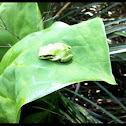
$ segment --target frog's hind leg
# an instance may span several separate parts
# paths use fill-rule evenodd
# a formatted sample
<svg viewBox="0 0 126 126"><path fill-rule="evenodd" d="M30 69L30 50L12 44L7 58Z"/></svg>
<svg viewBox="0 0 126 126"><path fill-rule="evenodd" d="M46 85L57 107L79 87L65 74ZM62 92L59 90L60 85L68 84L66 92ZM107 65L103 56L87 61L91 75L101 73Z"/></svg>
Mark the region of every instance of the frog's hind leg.
<svg viewBox="0 0 126 126"><path fill-rule="evenodd" d="M72 60L70 59L74 56L71 54L69 55L64 59L61 59L61 62L68 62L70 60Z"/></svg>

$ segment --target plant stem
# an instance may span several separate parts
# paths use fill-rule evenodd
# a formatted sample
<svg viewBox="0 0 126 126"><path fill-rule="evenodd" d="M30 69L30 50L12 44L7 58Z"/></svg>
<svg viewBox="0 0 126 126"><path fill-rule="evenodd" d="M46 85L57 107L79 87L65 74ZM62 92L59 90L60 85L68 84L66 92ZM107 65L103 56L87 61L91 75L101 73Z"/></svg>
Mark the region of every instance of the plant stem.
<svg viewBox="0 0 126 126"><path fill-rule="evenodd" d="M77 94L80 88L80 83L79 81L76 85L76 89L75 91ZM75 94L72 98L73 101L76 96Z"/></svg>
<svg viewBox="0 0 126 126"><path fill-rule="evenodd" d="M18 36L7 28L5 23L2 19L0 16L1 22L2 20L3 26L1 23L2 27L0 27L0 28L5 30L9 32L15 36L16 38L20 40L19 37L20 36Z"/></svg>
<svg viewBox="0 0 126 126"><path fill-rule="evenodd" d="M54 20L55 18L59 16L62 12L71 2L67 2L58 12L52 19Z"/></svg>

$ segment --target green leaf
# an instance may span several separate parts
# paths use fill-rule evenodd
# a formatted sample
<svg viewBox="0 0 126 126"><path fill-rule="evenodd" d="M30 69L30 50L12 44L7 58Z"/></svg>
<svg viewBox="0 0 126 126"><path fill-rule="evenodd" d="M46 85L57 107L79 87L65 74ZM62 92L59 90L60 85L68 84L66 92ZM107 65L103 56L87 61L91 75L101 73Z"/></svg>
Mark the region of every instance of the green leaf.
<svg viewBox="0 0 126 126"><path fill-rule="evenodd" d="M126 33L118 32L114 32L114 34L126 37Z"/></svg>
<svg viewBox="0 0 126 126"><path fill-rule="evenodd" d="M53 20L46 21L52 17L52 15L51 11L52 11L51 7L52 3L50 2L38 2L38 4L43 20L44 21L46 22L43 22L44 28L44 29L47 28L53 24ZM42 19L41 18L41 20L42 20Z"/></svg>
<svg viewBox="0 0 126 126"><path fill-rule="evenodd" d="M126 21L126 18L121 18L123 19L117 19L119 20L108 22L110 23L105 23L105 27L115 24L115 23L119 23L123 21Z"/></svg>
<svg viewBox="0 0 126 126"><path fill-rule="evenodd" d="M40 98L49 94L64 87L77 82L86 81L104 81L110 84L116 85L115 79L112 74L109 53L108 45L106 40L106 36L104 26L102 20L99 18L94 18L96 19L89 20L75 25L63 27L62 28L58 27L56 29L52 27L41 31L30 34L14 45L4 56L1 62L0 67L0 75L1 73L0 80L0 111L1 113L0 117L3 118L1 121L13 123L18 121L17 116L21 106L25 104ZM71 50L73 55L73 59L69 62L65 63L54 62L47 60L40 60L38 57L39 48L42 46L46 46L50 43L56 43L59 42L72 46ZM15 107L12 110L11 106ZM7 113L9 109L10 113ZM53 26L56 27L56 24Z"/></svg>
<svg viewBox="0 0 126 126"><path fill-rule="evenodd" d="M70 117L67 113L62 110L60 110L60 113L65 116L68 120L70 120L71 123L76 123L73 118Z"/></svg>
<svg viewBox="0 0 126 126"><path fill-rule="evenodd" d="M121 45L114 44L113 47L110 47L110 53L115 52L116 53L119 53L124 51L122 50L126 50L126 45L125 44ZM113 54L114 54L114 53L113 53Z"/></svg>
<svg viewBox="0 0 126 126"><path fill-rule="evenodd" d="M110 50L111 60L114 61L126 61L126 45L124 44L119 44L121 45L117 44L113 44L111 48L110 46Z"/></svg>
<svg viewBox="0 0 126 126"><path fill-rule="evenodd" d="M41 17L39 9L37 3L33 2L29 3L31 2L16 2L12 3L8 2L9 3L2 3L0 7L0 16L4 22L7 28L8 29L19 37L19 39L18 40L14 35L9 32L5 30L0 28L0 46L8 46L9 43L12 46L16 43L21 39L30 33L35 32L38 30L42 30L43 29L43 25L41 21L38 29L37 26L37 25L40 18ZM0 47L0 61L1 59L5 53L10 48L6 47ZM2 27L3 23L0 19L0 27Z"/></svg>
<svg viewBox="0 0 126 126"><path fill-rule="evenodd" d="M41 15L43 15L43 17L46 17L47 15L48 10L49 12L49 8L51 3L49 2L38 2L39 10L40 8Z"/></svg>
<svg viewBox="0 0 126 126"><path fill-rule="evenodd" d="M102 123L102 122L92 116L81 106L73 101L68 99L69 98L64 97L60 92L60 94L62 101L68 112L70 111L69 109L71 106L71 111L74 111L76 113L82 114L84 117L80 116L81 120L82 120L81 123L89 123L87 122L92 123ZM86 121L85 119L86 117ZM77 117L77 114L76 115Z"/></svg>
<svg viewBox="0 0 126 126"><path fill-rule="evenodd" d="M108 33L107 38L110 39L115 38L121 35L117 35L113 33L109 34Z"/></svg>
<svg viewBox="0 0 126 126"><path fill-rule="evenodd" d="M111 57L111 61L126 61L126 52L122 52L122 53L113 54Z"/></svg>
<svg viewBox="0 0 126 126"><path fill-rule="evenodd" d="M107 35L114 32L119 31L125 30L126 29L126 25L124 24L123 26L123 24L120 26L117 25L116 27L114 26L110 28L106 28L106 33Z"/></svg>

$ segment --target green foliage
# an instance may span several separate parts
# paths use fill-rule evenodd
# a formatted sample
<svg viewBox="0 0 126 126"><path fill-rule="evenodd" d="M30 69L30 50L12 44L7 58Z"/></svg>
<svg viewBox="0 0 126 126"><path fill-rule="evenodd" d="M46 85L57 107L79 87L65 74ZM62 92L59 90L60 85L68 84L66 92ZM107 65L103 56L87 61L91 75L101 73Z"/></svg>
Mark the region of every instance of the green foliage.
<svg viewBox="0 0 126 126"><path fill-rule="evenodd" d="M9 43L12 46L24 37L30 33L35 32L38 30L42 30L43 29L43 25L41 21L38 29L37 25L39 20L41 16L38 7L37 3L33 2L33 3L28 2L22 3L18 2L20 3L2 3L0 7L0 28L0 46L3 46L1 47L0 48L0 61L5 53L10 48L6 47L2 47L4 46L8 46ZM14 35L6 30L2 29L2 28L3 23L4 22L7 28L8 29L19 37L19 39ZM3 21L2 23L2 19Z"/></svg>
<svg viewBox="0 0 126 126"><path fill-rule="evenodd" d="M119 31L126 29L126 25L124 24L125 25L118 26L118 24L115 28L115 26L113 27L111 27L107 29L106 27L106 34L109 34L114 32Z"/></svg>
<svg viewBox="0 0 126 126"><path fill-rule="evenodd" d="M47 20L50 19L52 16L51 11L51 7L52 3L48 2L38 2L38 5L42 16L43 20L44 29L47 28L52 25L53 21L54 20ZM41 19L40 20L41 22Z"/></svg>
<svg viewBox="0 0 126 126"><path fill-rule="evenodd" d="M118 32L114 32L114 34L126 37L126 33Z"/></svg>
<svg viewBox="0 0 126 126"><path fill-rule="evenodd" d="M88 102L94 106L98 108L103 112L107 114L105 115L107 115L112 118L115 122L120 123L122 123L123 125L124 122L120 120L115 116L100 106L96 104L90 100L83 96L82 96L79 94L71 90L65 88L65 90L70 92L74 94L79 97Z"/></svg>
<svg viewBox="0 0 126 126"><path fill-rule="evenodd" d="M62 15L62 16L57 19L60 20L69 16L75 15L73 14L76 13L84 9L95 5L100 5L104 3L100 2L92 2L94 3L90 3L78 8L79 7L75 8L72 8L71 11L67 11L67 13Z"/></svg>
<svg viewBox="0 0 126 126"><path fill-rule="evenodd" d="M20 123L52 123L54 122L55 124L55 120L61 117L63 118L63 114L62 116L61 114L57 112L58 106L56 106L57 102L57 99L59 102L58 94L59 93L55 92L51 94L37 100L28 104L23 106L22 109L22 111ZM57 122L58 124L58 119Z"/></svg>
<svg viewBox="0 0 126 126"><path fill-rule="evenodd" d="M111 3L107 2L95 3L88 3L82 2L84 3L71 3L71 7L70 5L62 14L61 13L58 19L68 23L69 24L73 24L81 22L81 21L93 18L97 16L101 17L104 20L106 33L108 40L112 40L109 42L111 42L109 46L110 46L109 51L110 49L110 55L111 61L126 61L126 55L125 38L123 37L126 37L126 22L126 18L124 18L125 10L124 12L126 3L115 2ZM116 98L109 92L104 87L104 91L110 95L125 111L125 107L121 102L120 104L120 100ZM125 82L123 82L123 79L125 75L121 75L121 78L120 83L125 87L123 84L125 84ZM120 90L123 90L123 88L120 87ZM103 115L99 115L101 119L102 116ZM120 44L116 44L117 41ZM113 66L113 70L115 67L116 66ZM123 40L120 42L121 38ZM126 72L122 72L122 74L124 73ZM118 74L120 73L116 73L114 74ZM116 113L112 113L113 115ZM88 12L88 14L85 13ZM122 42L123 44L120 43ZM124 40L124 44L123 42ZM106 23L107 22L109 23ZM114 106L114 103L113 104ZM119 120L119 117L118 118Z"/></svg>
<svg viewBox="0 0 126 126"><path fill-rule="evenodd" d="M111 26L112 25L116 23L119 23L123 21L126 21L126 18L121 18L123 19L119 19L115 21L110 21L112 22L105 23L105 27Z"/></svg>
<svg viewBox="0 0 126 126"><path fill-rule="evenodd" d="M69 117L74 120L71 120L72 123L72 121L76 123L93 123L97 124L98 123L103 123L101 121L95 118L88 113L86 109L83 109L85 108L81 106L69 99L65 97L60 93L60 96L62 100L61 100L63 104L67 111L67 112L70 116Z"/></svg>
<svg viewBox="0 0 126 126"><path fill-rule="evenodd" d="M110 53L114 51L122 50L126 49L126 45L124 44L118 45L117 47L117 43L115 46L115 44L111 44L113 45L110 47ZM119 52L118 51L118 53L119 53Z"/></svg>
<svg viewBox="0 0 126 126"><path fill-rule="evenodd" d="M102 81L115 85L116 83L112 74L111 69L110 61L108 51L108 46L106 42L105 29L102 21L99 17L79 24L64 27L64 28L60 28L60 25L56 28L56 23L51 27L47 29L37 32L30 34L14 45L4 56L1 62L0 67L0 74L1 72L0 81L0 115L1 119L0 122L4 123L5 122L14 123L19 121L20 115L20 108L25 104L40 98L73 83L89 80ZM65 63L61 63L53 62L46 60L39 60L38 55L39 47L47 45L51 43L61 42L68 45L72 46L72 54L74 55L72 61ZM61 26L62 27L62 22Z"/></svg>
<svg viewBox="0 0 126 126"><path fill-rule="evenodd" d="M0 30L0 46L5 46L12 45L13 47L7 52L10 47L0 47L0 51L2 60L0 64L0 107L0 123L12 123L19 122L20 118L20 110L22 106L37 99L36 106L32 106L33 108L30 113L21 120L21 122L38 123L49 123L57 121L63 123L102 123L101 121L94 117L90 115L89 111L88 111L81 106L70 100L64 97L60 93L60 96L53 91L55 91L60 89L71 84L82 81L104 81L111 84L116 85L114 78L111 71L111 67L109 55L109 49L112 61L112 57L118 57L122 60L126 60L126 54L121 50L125 50L125 46L117 46L116 44L108 49L108 45L106 42L106 34L109 39L114 38L120 36L126 36L122 31L126 30L125 23L120 25L115 25L115 23L119 23L126 20L126 18L119 19L113 22L105 23L105 30L101 19L97 18L71 26L65 23L61 22L57 22L53 23L53 20L49 19L52 17L51 8L51 3L44 3L46 2L38 3L4 3L0 2L0 13L1 17L0 24L1 29ZM50 61L40 60L38 59L38 55L39 47L47 45L50 43L55 43L59 41L66 44L72 46L72 52L74 55L73 60L67 63L54 63ZM107 3L99 2L94 3L89 3L81 7L72 9L68 8L69 11L65 14L61 13L58 19L64 19L67 17L76 15L80 11L88 8L96 5L101 5L101 10L92 17L94 17L103 15L109 10L122 3L115 3L105 8L103 5L107 6ZM100 107L88 99L80 96L83 100L87 99L86 100L93 105L105 112L107 116L112 118L115 122L122 123L123 122L107 111L101 107ZM103 87L98 83L99 88L100 87L114 99L125 110L125 106L115 97ZM58 104L61 100L66 110L62 110ZM3 20L6 25L7 29L3 29ZM42 21L44 16L44 23ZM100 118L106 118L101 116L100 116ZM40 111L34 111L38 109ZM17 35L18 37L14 36ZM48 94L53 93L50 95Z"/></svg>
<svg viewBox="0 0 126 126"><path fill-rule="evenodd" d="M124 44L119 45L117 44L112 44L112 46L110 48L111 60L114 61L126 61L126 45Z"/></svg>
<svg viewBox="0 0 126 126"><path fill-rule="evenodd" d="M101 15L110 10L114 7L123 3L119 2L115 2L115 3L107 7L92 17L94 18Z"/></svg>
<svg viewBox="0 0 126 126"><path fill-rule="evenodd" d="M109 39L115 38L121 36L126 37L126 33L121 32L124 31L125 31L126 27L126 24L125 23L121 24L119 24L125 21L126 21L126 18L121 18L123 19L119 19L115 21L109 22L105 24L105 28L107 36ZM116 44L112 44L111 46L110 44L110 51L111 57L111 61L126 61L126 46L125 44L121 45ZM118 25L114 25L117 23L118 23Z"/></svg>
<svg viewBox="0 0 126 126"><path fill-rule="evenodd" d="M38 2L38 4L42 16L43 15L43 17L45 17L46 19L48 13L47 12L49 11L49 8L51 3L50 2ZM45 13L44 13L45 12ZM43 13L44 13L44 14Z"/></svg>
<svg viewBox="0 0 126 126"><path fill-rule="evenodd" d="M126 111L126 108L116 97L103 86L99 83L97 82L93 82L97 85L103 90L113 99Z"/></svg>
<svg viewBox="0 0 126 126"><path fill-rule="evenodd" d="M21 115L21 119L20 123L102 123L102 122L92 116L82 107L76 103L63 96L61 92L60 94L60 91L56 91L58 92L51 93L51 94L37 100L24 106L23 107L22 112L24 113L26 113ZM36 110L38 111L35 111Z"/></svg>
<svg viewBox="0 0 126 126"><path fill-rule="evenodd" d="M111 38L109 39L114 38L120 36L124 36L125 38L126 34L120 31L125 31L126 27L125 23L123 24L119 24L121 23L125 21L126 21L126 18L121 18L123 19L119 19L115 21L110 21L112 22L105 23L105 28L107 36L107 38ZM118 25L114 25L117 23L118 23Z"/></svg>

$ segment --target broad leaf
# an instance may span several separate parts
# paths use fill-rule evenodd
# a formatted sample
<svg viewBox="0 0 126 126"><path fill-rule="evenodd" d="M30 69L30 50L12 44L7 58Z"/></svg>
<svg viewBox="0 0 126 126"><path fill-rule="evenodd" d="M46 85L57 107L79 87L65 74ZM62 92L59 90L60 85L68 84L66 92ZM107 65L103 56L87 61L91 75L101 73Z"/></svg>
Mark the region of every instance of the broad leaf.
<svg viewBox="0 0 126 126"><path fill-rule="evenodd" d="M12 47L4 56L1 62L0 67L0 74L1 72L0 81L0 122L8 122L13 123L19 121L20 109L23 105L39 98L47 95L51 93L64 87L77 82L86 81L104 81L110 84L116 85L115 79L112 74L109 53L108 45L106 40L106 36L104 26L102 21L99 17L94 19L90 20L74 25L70 26L64 25L67 27L61 28L56 28L56 22L54 27L49 28L41 31L30 34L24 38L19 42ZM59 42L64 43L72 47L71 51L72 51L73 56L72 60L66 63L53 62L46 60L40 60L38 57L39 48L42 46L46 46L50 43L56 43Z"/></svg>
<svg viewBox="0 0 126 126"><path fill-rule="evenodd" d="M16 2L14 3L2 3L0 7L0 16L4 22L7 28L8 29L12 32L18 36L19 36L19 39L21 39L30 33L35 32L38 30L43 29L42 21L41 23L40 20L41 16L37 3L33 2L33 3L28 2L22 3L24 2ZM13 45L19 41L14 35L9 32L5 30L0 28L0 46L3 46L1 47L0 48L0 61L1 59L5 53L10 48L6 47L2 47L4 46L8 46L8 44ZM0 19L0 27L2 27L3 23ZM40 26L41 27L37 28L38 21Z"/></svg>

